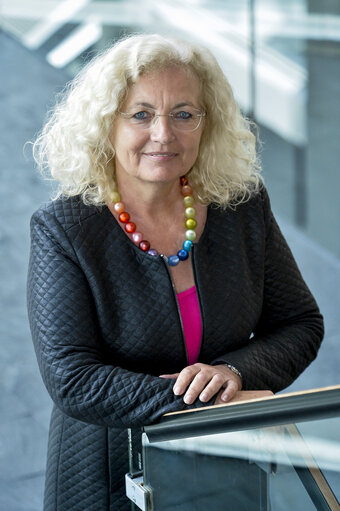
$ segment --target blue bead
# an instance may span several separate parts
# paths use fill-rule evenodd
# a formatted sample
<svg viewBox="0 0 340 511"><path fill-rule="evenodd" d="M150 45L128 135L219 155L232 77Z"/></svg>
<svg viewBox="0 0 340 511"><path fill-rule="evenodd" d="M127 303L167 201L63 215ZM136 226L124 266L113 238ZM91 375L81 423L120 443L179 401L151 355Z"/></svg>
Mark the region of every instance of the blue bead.
<svg viewBox="0 0 340 511"><path fill-rule="evenodd" d="M183 244L183 249L188 252L190 252L193 242L189 240L185 240Z"/></svg>
<svg viewBox="0 0 340 511"><path fill-rule="evenodd" d="M183 261L187 259L188 259L189 255L188 251L187 251L183 249L182 249L177 252L177 254L178 258L182 261Z"/></svg>
<svg viewBox="0 0 340 511"><path fill-rule="evenodd" d="M175 266L179 264L180 260L178 256L176 255L173 255L169 256L168 260L168 264L171 266Z"/></svg>

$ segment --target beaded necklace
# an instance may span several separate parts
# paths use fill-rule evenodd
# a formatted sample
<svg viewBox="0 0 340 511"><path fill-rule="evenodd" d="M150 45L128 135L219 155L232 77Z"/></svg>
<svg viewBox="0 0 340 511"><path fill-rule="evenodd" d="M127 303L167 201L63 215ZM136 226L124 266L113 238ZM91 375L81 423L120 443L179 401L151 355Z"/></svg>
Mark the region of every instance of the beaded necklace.
<svg viewBox="0 0 340 511"><path fill-rule="evenodd" d="M184 261L188 258L193 242L196 238L196 234L195 230L197 223L195 219L196 211L194 205L193 191L186 178L183 175L180 179L181 191L185 208L184 214L186 219L184 223L186 228L185 237L182 247L176 254L170 255L167 259L169 265L174 266L178 265L180 261ZM148 240L143 239L143 234L137 230L136 224L130 220L130 214L125 210L125 206L117 189L112 194L111 198L115 212L119 215L119 220L124 226L126 232L130 235L133 242L143 251L152 256L158 256L158 251L152 248Z"/></svg>

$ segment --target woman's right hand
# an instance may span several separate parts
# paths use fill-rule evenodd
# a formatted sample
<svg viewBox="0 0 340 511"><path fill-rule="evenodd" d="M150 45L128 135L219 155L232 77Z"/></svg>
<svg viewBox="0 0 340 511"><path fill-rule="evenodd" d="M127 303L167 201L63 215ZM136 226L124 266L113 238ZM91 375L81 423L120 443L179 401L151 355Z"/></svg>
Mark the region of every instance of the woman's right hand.
<svg viewBox="0 0 340 511"><path fill-rule="evenodd" d="M241 390L242 386L242 381L240 377L232 371L224 364L212 366L207 364L197 363L186 367L179 373L162 375L160 377L176 379L173 389L175 395L184 395L183 399L186 404L191 405L198 397L201 402L208 402L213 396L219 392L219 398L224 404L233 398L237 391Z"/></svg>

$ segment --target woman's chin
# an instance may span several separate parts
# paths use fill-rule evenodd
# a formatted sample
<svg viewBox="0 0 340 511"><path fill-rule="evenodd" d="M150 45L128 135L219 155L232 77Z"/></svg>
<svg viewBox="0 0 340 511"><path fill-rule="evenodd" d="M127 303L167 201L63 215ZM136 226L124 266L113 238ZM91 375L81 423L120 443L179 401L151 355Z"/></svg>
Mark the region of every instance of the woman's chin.
<svg viewBox="0 0 340 511"><path fill-rule="evenodd" d="M166 183L176 181L186 172L180 169L172 170L168 168L164 168L163 166L157 166L156 168L150 169L146 172L141 173L139 176L140 180L149 183Z"/></svg>

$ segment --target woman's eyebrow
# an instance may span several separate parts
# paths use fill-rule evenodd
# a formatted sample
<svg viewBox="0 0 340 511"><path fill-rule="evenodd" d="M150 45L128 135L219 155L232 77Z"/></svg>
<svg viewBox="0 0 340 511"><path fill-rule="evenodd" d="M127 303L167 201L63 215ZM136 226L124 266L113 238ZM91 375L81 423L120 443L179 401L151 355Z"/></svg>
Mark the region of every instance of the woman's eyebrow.
<svg viewBox="0 0 340 511"><path fill-rule="evenodd" d="M130 106L135 107L140 107L140 106L153 109L156 109L156 107L146 102L137 102L139 103L134 103L134 104Z"/></svg>
<svg viewBox="0 0 340 511"><path fill-rule="evenodd" d="M138 107L143 106L141 107L150 108L156 110L156 107L153 105L149 103L145 102L139 102L134 104L130 106L134 107ZM194 108L194 104L190 102L186 101L183 101L175 105L173 108L174 109L186 106L193 106Z"/></svg>
<svg viewBox="0 0 340 511"><path fill-rule="evenodd" d="M179 103L172 108L178 108L186 106L193 106L194 108L194 104L190 102L183 102Z"/></svg>

